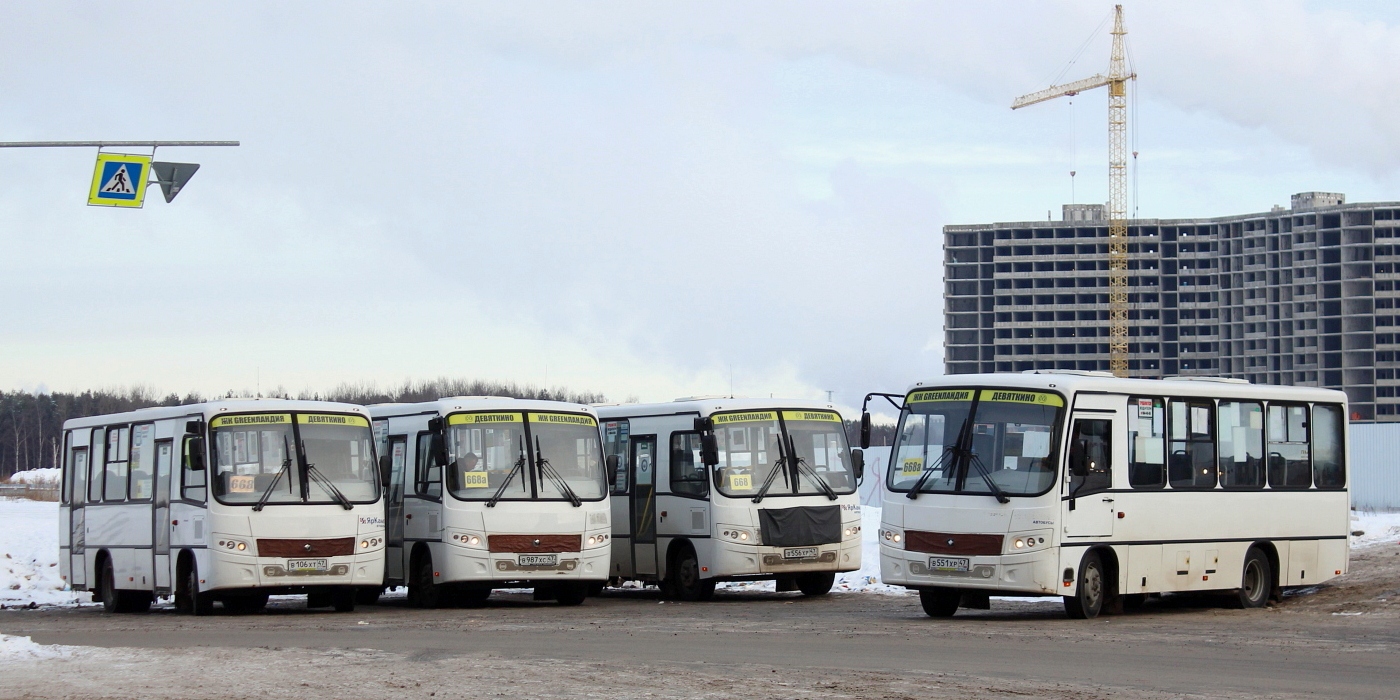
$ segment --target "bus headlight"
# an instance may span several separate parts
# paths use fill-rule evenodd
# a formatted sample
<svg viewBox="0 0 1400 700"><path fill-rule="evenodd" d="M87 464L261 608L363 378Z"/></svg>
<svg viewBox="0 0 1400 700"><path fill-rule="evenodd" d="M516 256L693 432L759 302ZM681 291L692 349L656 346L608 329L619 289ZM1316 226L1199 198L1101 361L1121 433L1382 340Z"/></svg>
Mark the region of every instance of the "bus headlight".
<svg viewBox="0 0 1400 700"><path fill-rule="evenodd" d="M1005 552L1009 554L1045 549L1051 531L1042 531L1038 532L1025 533L1008 536L1005 546Z"/></svg>
<svg viewBox="0 0 1400 700"><path fill-rule="evenodd" d="M725 525L718 525L717 528L721 540L726 541L745 544L759 544L759 539L753 531L749 529Z"/></svg>
<svg viewBox="0 0 1400 700"><path fill-rule="evenodd" d="M851 538L859 535L861 531L861 527L858 525L853 525L843 528L843 538Z"/></svg>
<svg viewBox="0 0 1400 700"><path fill-rule="evenodd" d="M457 545L471 548L486 549L486 539L485 535L478 533L458 531L452 531L449 537L449 543Z"/></svg>
<svg viewBox="0 0 1400 700"><path fill-rule="evenodd" d="M383 543L383 538L380 537L364 538L360 541L359 545L362 550L367 550L371 548L376 548Z"/></svg>
<svg viewBox="0 0 1400 700"><path fill-rule="evenodd" d="M592 548L604 545L608 543L610 539L610 534L606 533L599 533L588 537L585 541L585 549Z"/></svg>
<svg viewBox="0 0 1400 700"><path fill-rule="evenodd" d="M232 552L249 554L253 553L251 545L246 541L234 538L220 538L216 540L216 547L223 550Z"/></svg>
<svg viewBox="0 0 1400 700"><path fill-rule="evenodd" d="M904 534L901 530L896 529L885 526L879 532L879 538L882 543L892 546L903 548Z"/></svg>

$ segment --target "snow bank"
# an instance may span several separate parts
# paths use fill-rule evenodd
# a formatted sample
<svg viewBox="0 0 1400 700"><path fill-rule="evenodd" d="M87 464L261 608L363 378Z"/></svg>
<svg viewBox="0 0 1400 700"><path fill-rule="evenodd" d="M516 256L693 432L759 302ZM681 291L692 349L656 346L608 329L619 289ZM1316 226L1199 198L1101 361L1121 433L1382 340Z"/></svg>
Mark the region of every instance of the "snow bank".
<svg viewBox="0 0 1400 700"><path fill-rule="evenodd" d="M12 484L27 484L39 486L57 487L61 479L61 470L57 468L43 468L17 472L9 478L8 482Z"/></svg>
<svg viewBox="0 0 1400 700"><path fill-rule="evenodd" d="M1351 532L1361 531L1363 535L1351 537L1351 547L1356 548L1364 548L1386 543L1395 544L1400 543L1400 513L1392 512L1358 511L1351 511Z"/></svg>
<svg viewBox="0 0 1400 700"><path fill-rule="evenodd" d="M87 594L68 591L66 584L60 577L58 563L58 503L4 498L0 504L0 604L11 607L29 605L72 605L89 600Z"/></svg>
<svg viewBox="0 0 1400 700"><path fill-rule="evenodd" d="M0 663L70 657L76 648L67 646L55 645L42 645L35 643L27 636L20 636L0 635Z"/></svg>

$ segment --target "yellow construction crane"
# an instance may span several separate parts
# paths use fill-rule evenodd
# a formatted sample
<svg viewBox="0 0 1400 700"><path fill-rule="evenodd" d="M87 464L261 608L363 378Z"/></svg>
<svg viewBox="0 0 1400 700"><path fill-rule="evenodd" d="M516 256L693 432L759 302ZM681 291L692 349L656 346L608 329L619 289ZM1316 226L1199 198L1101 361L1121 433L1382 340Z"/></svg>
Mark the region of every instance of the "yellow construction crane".
<svg viewBox="0 0 1400 700"><path fill-rule="evenodd" d="M1076 95L1081 92L1105 86L1109 87L1109 198L1108 207L1109 229L1108 258L1109 276L1109 335L1110 369L1115 376L1128 377L1128 250L1126 162L1127 150L1127 81L1137 77L1127 72L1125 59L1123 10L1121 5L1115 5L1115 13L1109 74L1105 76L1101 74L1018 97L1012 104L1012 110L1060 97Z"/></svg>

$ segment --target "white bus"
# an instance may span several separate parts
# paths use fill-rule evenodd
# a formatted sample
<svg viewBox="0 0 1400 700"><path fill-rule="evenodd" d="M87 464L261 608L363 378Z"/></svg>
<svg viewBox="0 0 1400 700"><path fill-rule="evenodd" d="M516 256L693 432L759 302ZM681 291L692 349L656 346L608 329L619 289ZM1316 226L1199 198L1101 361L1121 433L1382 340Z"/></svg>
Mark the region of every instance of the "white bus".
<svg viewBox="0 0 1400 700"><path fill-rule="evenodd" d="M589 406L559 402L491 397L453 397L425 403L370 405L376 437L387 461L388 550L384 587L408 586L410 602L421 607L482 604L495 588L533 587L536 600L554 600L565 605L581 604L590 588L602 585L609 571L609 500L596 416Z"/></svg>
<svg viewBox="0 0 1400 700"><path fill-rule="evenodd" d="M800 590L809 596L828 593L838 572L860 569L861 546L859 501L856 490L863 466L861 452L850 453L840 414L831 405L805 401L716 398L698 398L658 404L599 407L608 462L618 466L613 475L613 582L630 580L659 584L664 594L684 600L710 599L718 581L776 579L779 591Z"/></svg>
<svg viewBox="0 0 1400 700"><path fill-rule="evenodd" d="M358 588L377 586L382 578L384 521L368 415L360 406L322 402L260 399L228 400L74 419L65 422L60 519L60 573L75 590L90 590L109 612L146 611L157 597L174 597L177 610L196 615L211 614L216 600L231 612L259 612L270 594L308 594L308 606L353 611Z"/></svg>
<svg viewBox="0 0 1400 700"><path fill-rule="evenodd" d="M1241 380L1205 378L1173 380L1116 379L1106 373L1034 372L1019 374L957 375L914 385L904 397L888 470L880 539L882 581L918 590L929 616L952 616L960 606L986 609L989 595L1061 595L1070 617L1085 618L1139 604L1150 594L1196 591L1232 591L1242 607L1258 607L1278 597L1283 587L1314 585L1346 572L1349 553L1345 393L1330 390L1252 385Z"/></svg>

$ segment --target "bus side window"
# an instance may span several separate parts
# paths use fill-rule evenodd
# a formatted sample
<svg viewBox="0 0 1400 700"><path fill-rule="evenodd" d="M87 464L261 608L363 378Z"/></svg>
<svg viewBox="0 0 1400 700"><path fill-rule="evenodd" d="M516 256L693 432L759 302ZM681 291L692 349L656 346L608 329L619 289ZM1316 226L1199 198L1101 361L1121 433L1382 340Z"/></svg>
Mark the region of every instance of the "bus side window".
<svg viewBox="0 0 1400 700"><path fill-rule="evenodd" d="M672 494L696 497L704 497L708 495L708 481L706 477L706 468L700 457L701 442L699 432L673 432L670 438L670 488Z"/></svg>
<svg viewBox="0 0 1400 700"><path fill-rule="evenodd" d="M1313 454L1314 476L1317 488L1344 488L1346 483L1343 455L1343 424L1341 407L1334 405L1314 405L1313 410Z"/></svg>
<svg viewBox="0 0 1400 700"><path fill-rule="evenodd" d="M104 502L116 502L125 501L127 492L129 465L127 459L130 447L130 429L126 427L108 429L107 434L107 461L105 466L104 487Z"/></svg>
<svg viewBox="0 0 1400 700"><path fill-rule="evenodd" d="M1220 401L1218 412L1218 425L1219 467L1221 486L1225 488L1253 489L1262 488L1264 484L1263 425L1264 420L1262 404L1255 402Z"/></svg>
<svg viewBox="0 0 1400 700"><path fill-rule="evenodd" d="M87 503L98 503L102 501L103 487L103 477L105 466L105 449L106 431L101 428L96 428L91 431L90 443L92 451L89 458L89 471Z"/></svg>
<svg viewBox="0 0 1400 700"><path fill-rule="evenodd" d="M1268 408L1268 475L1270 488L1279 489L1306 489L1312 485L1312 468L1310 456L1307 405L1271 403Z"/></svg>
<svg viewBox="0 0 1400 700"><path fill-rule="evenodd" d="M604 449L605 459L616 458L617 468L611 491L614 495L625 495L628 491L629 478L630 434L630 421L626 420L608 421L603 424L604 438Z"/></svg>
<svg viewBox="0 0 1400 700"><path fill-rule="evenodd" d="M1165 420L1166 416L1164 399L1150 398L1135 397L1128 400L1129 443L1129 485L1135 489L1162 489L1166 484Z"/></svg>
<svg viewBox="0 0 1400 700"><path fill-rule="evenodd" d="M1069 496L1075 497L1111 488L1112 462L1112 421L1100 419L1081 419L1075 421L1070 447L1069 458L1070 485Z"/></svg>
<svg viewBox="0 0 1400 700"><path fill-rule="evenodd" d="M83 447L75 447L70 450L67 478L71 489L70 503L79 504L83 502L86 491L88 464L88 449Z"/></svg>
<svg viewBox="0 0 1400 700"><path fill-rule="evenodd" d="M1217 482L1213 415L1215 406L1210 400L1171 400L1170 407L1168 474L1170 486L1174 489L1214 489Z"/></svg>
<svg viewBox="0 0 1400 700"><path fill-rule="evenodd" d="M419 434L416 453L416 479L417 485L416 494L432 498L440 498L442 486L441 466L436 463L432 456L433 450L433 433L424 432Z"/></svg>
<svg viewBox="0 0 1400 700"><path fill-rule="evenodd" d="M206 499L206 470L192 470L191 452L192 446L195 442L194 436L186 435L182 440L181 477L181 499L198 503L204 503Z"/></svg>
<svg viewBox="0 0 1400 700"><path fill-rule="evenodd" d="M131 500L147 500L152 498L154 479L154 460L155 454L153 450L154 425L149 423L133 427L133 440L130 452L130 491L128 495Z"/></svg>

